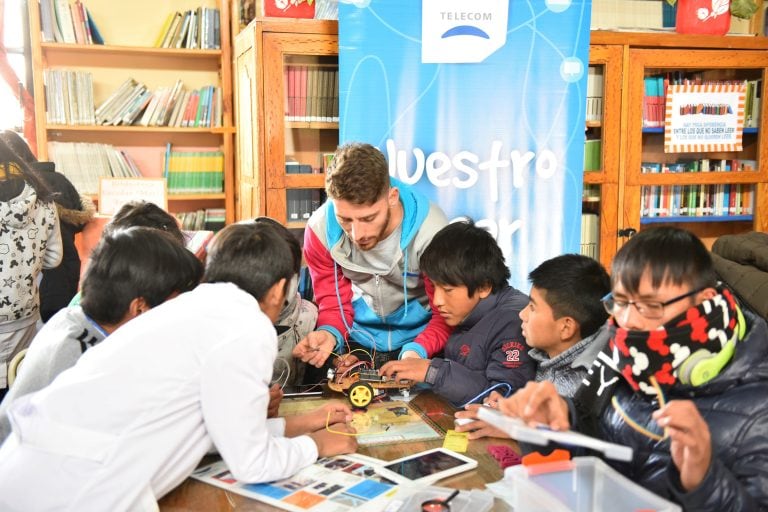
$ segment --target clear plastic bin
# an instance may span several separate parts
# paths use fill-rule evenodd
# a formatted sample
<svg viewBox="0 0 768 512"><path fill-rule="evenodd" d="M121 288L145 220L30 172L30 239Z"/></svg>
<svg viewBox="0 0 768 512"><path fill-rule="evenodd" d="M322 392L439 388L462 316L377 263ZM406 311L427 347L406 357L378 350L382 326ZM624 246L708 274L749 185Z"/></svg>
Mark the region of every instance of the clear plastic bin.
<svg viewBox="0 0 768 512"><path fill-rule="evenodd" d="M611 468L600 459L593 457L577 457L570 461L547 463L528 467L514 466L506 469L504 479L513 487L512 504L515 512L632 512L639 511L678 512L682 509L677 505L670 502L637 485Z"/></svg>

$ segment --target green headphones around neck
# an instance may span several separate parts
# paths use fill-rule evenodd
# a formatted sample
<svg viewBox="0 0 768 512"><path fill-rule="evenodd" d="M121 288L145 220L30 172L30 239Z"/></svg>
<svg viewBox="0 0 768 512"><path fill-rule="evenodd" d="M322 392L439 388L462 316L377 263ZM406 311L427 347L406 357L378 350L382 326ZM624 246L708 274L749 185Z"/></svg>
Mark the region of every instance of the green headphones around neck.
<svg viewBox="0 0 768 512"><path fill-rule="evenodd" d="M727 342L719 352L713 353L706 349L699 349L688 357L681 365L678 370L678 378L679 382L685 385L700 386L715 378L732 358L735 351L736 342L744 338L746 330L746 324L741 310L737 308L737 325L732 339Z"/></svg>

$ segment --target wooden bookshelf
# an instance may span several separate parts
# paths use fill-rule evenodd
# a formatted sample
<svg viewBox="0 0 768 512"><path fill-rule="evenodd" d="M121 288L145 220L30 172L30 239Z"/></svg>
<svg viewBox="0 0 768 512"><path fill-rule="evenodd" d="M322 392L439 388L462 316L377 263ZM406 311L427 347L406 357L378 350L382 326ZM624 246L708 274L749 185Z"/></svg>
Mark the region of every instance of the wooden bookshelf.
<svg viewBox="0 0 768 512"><path fill-rule="evenodd" d="M28 1L38 157L44 160L48 158L48 142L94 142L110 144L121 148L132 155L148 154L145 166L139 168L145 176L162 176L162 152L168 142L176 149L206 147L222 150L224 157L224 192L215 194L168 194L169 210L174 211L198 207L225 207L227 223L234 221L234 127L232 105L232 67L230 2L226 0L176 0L159 4L150 0L133 0L129 2L114 2L110 0L87 0L87 5L107 44L95 45L42 42L38 0ZM91 71L94 79L94 106L98 105L128 77L136 78L154 90L161 86L171 86L179 78L187 89L196 89L205 85L218 85L221 89L223 107L221 127L199 127L70 125L48 124L46 120L46 104L43 72L50 68L73 69ZM177 49L152 47L169 12L193 9L199 6L218 7L220 15L220 49Z"/></svg>
<svg viewBox="0 0 768 512"><path fill-rule="evenodd" d="M294 191L305 194L324 190L324 173L291 174L286 172L286 157L290 156L300 163L319 169L322 154L334 151L338 143L339 122L312 120L286 120L287 67L292 63L336 65L338 48L337 22L330 21L262 18L254 20L234 39L235 85L235 109L239 123L235 180L237 190L236 219L246 219L261 215L270 216L292 228L302 229L307 218L291 218L287 196ZM306 217L310 208L305 208L301 217Z"/></svg>

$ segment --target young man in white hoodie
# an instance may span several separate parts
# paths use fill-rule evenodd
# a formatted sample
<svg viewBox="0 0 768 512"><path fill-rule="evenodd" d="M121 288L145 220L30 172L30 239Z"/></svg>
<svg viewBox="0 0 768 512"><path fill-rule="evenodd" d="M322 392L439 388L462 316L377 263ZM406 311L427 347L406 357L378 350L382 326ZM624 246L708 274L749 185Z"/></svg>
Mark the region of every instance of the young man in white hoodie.
<svg viewBox="0 0 768 512"><path fill-rule="evenodd" d="M74 367L61 374L49 387L18 400L9 411L13 432L0 449L0 510L157 510L157 501L191 474L203 455L215 446L237 479L248 482L265 482L287 477L321 457L355 451L355 438L326 431L326 421L335 424L333 430L351 431L344 422L352 418L348 407L338 402L302 416L268 420L269 384L278 343L273 325L283 305L286 283L293 272L287 244L270 226L262 224L235 224L221 230L210 246L203 285L143 314L112 334L109 341L87 351Z"/></svg>

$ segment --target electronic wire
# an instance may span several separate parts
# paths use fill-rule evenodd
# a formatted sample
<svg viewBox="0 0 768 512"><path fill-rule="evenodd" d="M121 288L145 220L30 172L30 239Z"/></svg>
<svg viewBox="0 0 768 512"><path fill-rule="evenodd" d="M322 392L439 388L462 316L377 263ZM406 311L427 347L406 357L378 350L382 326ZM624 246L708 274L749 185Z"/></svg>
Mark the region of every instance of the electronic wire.
<svg viewBox="0 0 768 512"><path fill-rule="evenodd" d="M500 382L491 386L480 393L462 405L461 406L462 409L480 399L492 391L500 387L506 387L507 389L506 393L504 393L504 398L508 397L511 393L512 389L511 385L505 382Z"/></svg>

